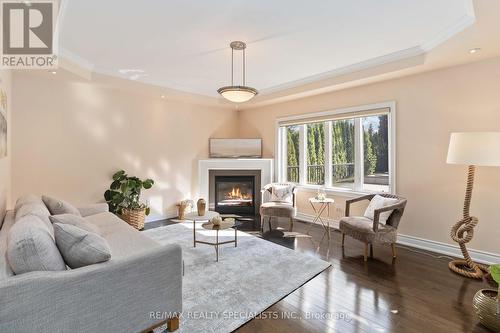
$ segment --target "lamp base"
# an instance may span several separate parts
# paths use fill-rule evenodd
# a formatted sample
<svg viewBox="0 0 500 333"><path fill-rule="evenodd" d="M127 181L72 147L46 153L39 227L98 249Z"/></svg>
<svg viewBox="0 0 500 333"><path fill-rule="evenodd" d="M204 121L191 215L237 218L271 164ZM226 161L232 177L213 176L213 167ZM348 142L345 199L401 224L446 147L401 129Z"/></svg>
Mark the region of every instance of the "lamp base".
<svg viewBox="0 0 500 333"><path fill-rule="evenodd" d="M451 261L448 265L449 269L456 273L469 278L482 279L484 275L483 271L484 272L489 272L486 266L479 264L474 263L472 268L467 261L460 259Z"/></svg>

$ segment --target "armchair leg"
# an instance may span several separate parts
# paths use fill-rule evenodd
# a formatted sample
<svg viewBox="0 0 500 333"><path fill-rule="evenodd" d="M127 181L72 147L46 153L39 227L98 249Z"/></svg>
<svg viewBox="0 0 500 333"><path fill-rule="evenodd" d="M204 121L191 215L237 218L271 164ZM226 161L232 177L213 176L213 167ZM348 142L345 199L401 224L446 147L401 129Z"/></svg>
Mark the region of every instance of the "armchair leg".
<svg viewBox="0 0 500 333"><path fill-rule="evenodd" d="M270 232L272 231L271 219L272 219L270 215L268 218L269 233Z"/></svg>
<svg viewBox="0 0 500 333"><path fill-rule="evenodd" d="M341 246L344 247L345 239L345 233L343 232L341 232Z"/></svg>
<svg viewBox="0 0 500 333"><path fill-rule="evenodd" d="M369 244L367 243L365 243L364 252L364 260L366 263L368 256L368 250Z"/></svg>
<svg viewBox="0 0 500 333"><path fill-rule="evenodd" d="M292 232L293 230L293 225L294 223L293 218L290 218L290 224L289 231Z"/></svg>
<svg viewBox="0 0 500 333"><path fill-rule="evenodd" d="M261 224L260 229L261 230L261 234L265 233L264 232L264 217L262 214L260 220Z"/></svg>
<svg viewBox="0 0 500 333"><path fill-rule="evenodd" d="M396 245L395 243L391 243L392 253L393 258L396 258L397 256L396 249Z"/></svg>
<svg viewBox="0 0 500 333"><path fill-rule="evenodd" d="M373 244L370 243L370 258L373 258Z"/></svg>

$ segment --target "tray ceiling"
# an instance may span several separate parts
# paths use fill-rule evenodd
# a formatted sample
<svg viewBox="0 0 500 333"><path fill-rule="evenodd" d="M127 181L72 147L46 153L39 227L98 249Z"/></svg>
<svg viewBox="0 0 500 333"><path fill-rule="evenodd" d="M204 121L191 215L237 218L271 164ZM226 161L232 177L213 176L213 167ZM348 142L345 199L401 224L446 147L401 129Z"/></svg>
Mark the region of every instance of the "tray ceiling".
<svg viewBox="0 0 500 333"><path fill-rule="evenodd" d="M367 66L374 66L424 53L456 34L475 21L471 0L385 0L331 1L317 0L229 1L215 0L207 1L177 0L161 1L103 0L67 1L62 2L59 25L61 55L92 71L197 94L218 97L216 89L230 82L230 40L241 40L247 42L247 84L260 90L262 94L278 91ZM235 83L239 82L241 71L239 57L235 57Z"/></svg>

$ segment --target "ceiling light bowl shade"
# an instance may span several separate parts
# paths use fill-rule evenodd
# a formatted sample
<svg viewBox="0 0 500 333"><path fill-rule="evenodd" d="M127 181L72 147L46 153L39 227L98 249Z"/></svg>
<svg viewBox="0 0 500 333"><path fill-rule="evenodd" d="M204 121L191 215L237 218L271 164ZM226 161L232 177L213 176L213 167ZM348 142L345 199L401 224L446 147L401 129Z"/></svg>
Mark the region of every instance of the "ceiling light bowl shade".
<svg viewBox="0 0 500 333"><path fill-rule="evenodd" d="M459 132L451 134L448 152L447 161L448 164L458 164L484 166L500 166L500 132Z"/></svg>
<svg viewBox="0 0 500 333"><path fill-rule="evenodd" d="M232 102L239 103L248 101L258 94L257 90L253 88L245 86L226 86L218 89L217 92L221 95L226 99Z"/></svg>

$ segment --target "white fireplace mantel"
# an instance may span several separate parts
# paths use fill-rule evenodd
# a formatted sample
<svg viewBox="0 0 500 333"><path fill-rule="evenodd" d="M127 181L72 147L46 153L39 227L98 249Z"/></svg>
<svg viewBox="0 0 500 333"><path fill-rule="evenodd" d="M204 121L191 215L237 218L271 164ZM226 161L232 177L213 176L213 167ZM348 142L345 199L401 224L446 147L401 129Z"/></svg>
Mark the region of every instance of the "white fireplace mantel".
<svg viewBox="0 0 500 333"><path fill-rule="evenodd" d="M263 158L249 159L242 158L240 159L209 159L199 160L198 173L200 197L207 199L209 198L209 170L261 170L261 184L268 184L273 182L273 159L261 159Z"/></svg>

